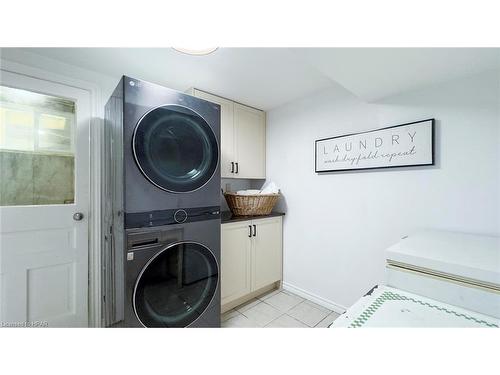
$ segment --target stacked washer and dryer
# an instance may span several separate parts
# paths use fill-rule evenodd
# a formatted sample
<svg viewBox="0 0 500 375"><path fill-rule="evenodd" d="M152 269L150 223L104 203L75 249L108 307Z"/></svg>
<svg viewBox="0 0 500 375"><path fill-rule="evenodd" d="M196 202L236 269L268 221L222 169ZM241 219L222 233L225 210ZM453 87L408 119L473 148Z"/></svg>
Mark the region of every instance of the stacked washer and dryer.
<svg viewBox="0 0 500 375"><path fill-rule="evenodd" d="M106 105L104 180L103 209L104 213L103 274L103 321L106 326L143 327L218 327L220 323L220 289L219 285L220 235L220 169L219 165L220 109L218 105L161 86L124 76Z"/></svg>

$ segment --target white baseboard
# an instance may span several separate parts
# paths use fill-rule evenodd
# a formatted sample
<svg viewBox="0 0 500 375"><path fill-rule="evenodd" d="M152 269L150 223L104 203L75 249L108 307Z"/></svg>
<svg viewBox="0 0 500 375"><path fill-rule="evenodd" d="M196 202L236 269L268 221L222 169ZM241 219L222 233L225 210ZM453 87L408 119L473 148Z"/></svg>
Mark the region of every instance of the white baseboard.
<svg viewBox="0 0 500 375"><path fill-rule="evenodd" d="M299 296L309 300L333 311L340 314L344 313L347 309L346 307L318 296L295 286L285 282L282 283L284 289Z"/></svg>

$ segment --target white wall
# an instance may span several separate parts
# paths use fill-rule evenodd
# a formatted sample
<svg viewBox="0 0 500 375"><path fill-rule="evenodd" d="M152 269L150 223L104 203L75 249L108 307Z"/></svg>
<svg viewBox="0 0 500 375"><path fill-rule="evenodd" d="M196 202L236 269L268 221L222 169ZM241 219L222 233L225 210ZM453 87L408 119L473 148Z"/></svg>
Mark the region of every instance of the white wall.
<svg viewBox="0 0 500 375"><path fill-rule="evenodd" d="M284 197L278 208L286 210L284 225L284 279L285 283L340 306L348 307L375 284L384 282L384 249L396 242L403 236L421 228L431 228L500 235L500 203L499 122L500 84L498 71L475 76L400 95L372 104L364 103L340 88L323 91L268 112L267 135L267 178L276 182L282 190ZM336 173L321 175L314 174L314 140L321 138L368 130L429 118L436 118L436 166Z"/></svg>

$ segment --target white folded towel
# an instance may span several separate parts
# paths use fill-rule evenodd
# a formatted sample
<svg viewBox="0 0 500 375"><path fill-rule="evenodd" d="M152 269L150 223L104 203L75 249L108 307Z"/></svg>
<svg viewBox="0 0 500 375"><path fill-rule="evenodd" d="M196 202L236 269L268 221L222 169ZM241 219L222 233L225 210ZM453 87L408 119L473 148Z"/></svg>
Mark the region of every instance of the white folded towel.
<svg viewBox="0 0 500 375"><path fill-rule="evenodd" d="M238 195L249 195L270 194L277 194L279 193L279 189L275 183L274 182L270 182L266 184L265 183L261 190L251 189L244 190L240 190L235 193Z"/></svg>
<svg viewBox="0 0 500 375"><path fill-rule="evenodd" d="M279 189L277 185L273 182L268 182L270 183L265 184L261 190L260 194L277 194L279 193Z"/></svg>
<svg viewBox="0 0 500 375"><path fill-rule="evenodd" d="M260 194L260 190L250 189L246 190L240 190L235 194L242 195L255 195Z"/></svg>

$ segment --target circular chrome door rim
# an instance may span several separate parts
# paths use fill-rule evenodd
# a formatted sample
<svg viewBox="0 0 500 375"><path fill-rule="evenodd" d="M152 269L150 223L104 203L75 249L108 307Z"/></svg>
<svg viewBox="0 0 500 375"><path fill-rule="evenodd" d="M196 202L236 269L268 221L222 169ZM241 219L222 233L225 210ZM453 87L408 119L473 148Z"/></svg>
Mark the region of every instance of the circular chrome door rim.
<svg viewBox="0 0 500 375"><path fill-rule="evenodd" d="M185 327L189 327L197 321L206 311L212 303L217 293L217 289L219 285L220 267L219 263L215 255L208 247L203 244L199 242L193 241L179 241L169 245L165 247L160 251L148 260L148 261L141 270L135 282L132 300L133 305L134 313L136 317L140 323L144 328L148 328L142 321L139 317L137 312L136 303L136 294L139 281L145 271L154 260L161 254L173 247L184 244L195 244L200 246L204 248L212 255L215 260L218 275L215 290L215 292L211 298L205 309L200 313L198 317Z"/></svg>
<svg viewBox="0 0 500 375"><path fill-rule="evenodd" d="M157 187L165 191L172 193L177 193L181 194L186 193L191 193L198 190L202 188L210 182L215 174L219 165L220 154L219 149L220 148L218 140L213 130L208 121L200 114L194 110L188 107L182 105L171 103L173 104L163 104L155 107L146 112L138 121L134 129L132 140L132 148L135 161L137 165L141 172L147 180ZM137 130L140 124L144 118L151 112L159 108L168 106L174 106L181 107L193 112L205 121L205 122L209 127L215 139L217 146L217 162L214 170L212 174L208 180L204 184L197 188L192 190L186 191L178 191L170 190L166 188L161 186L152 180L145 172L142 168L136 153L135 142Z"/></svg>

